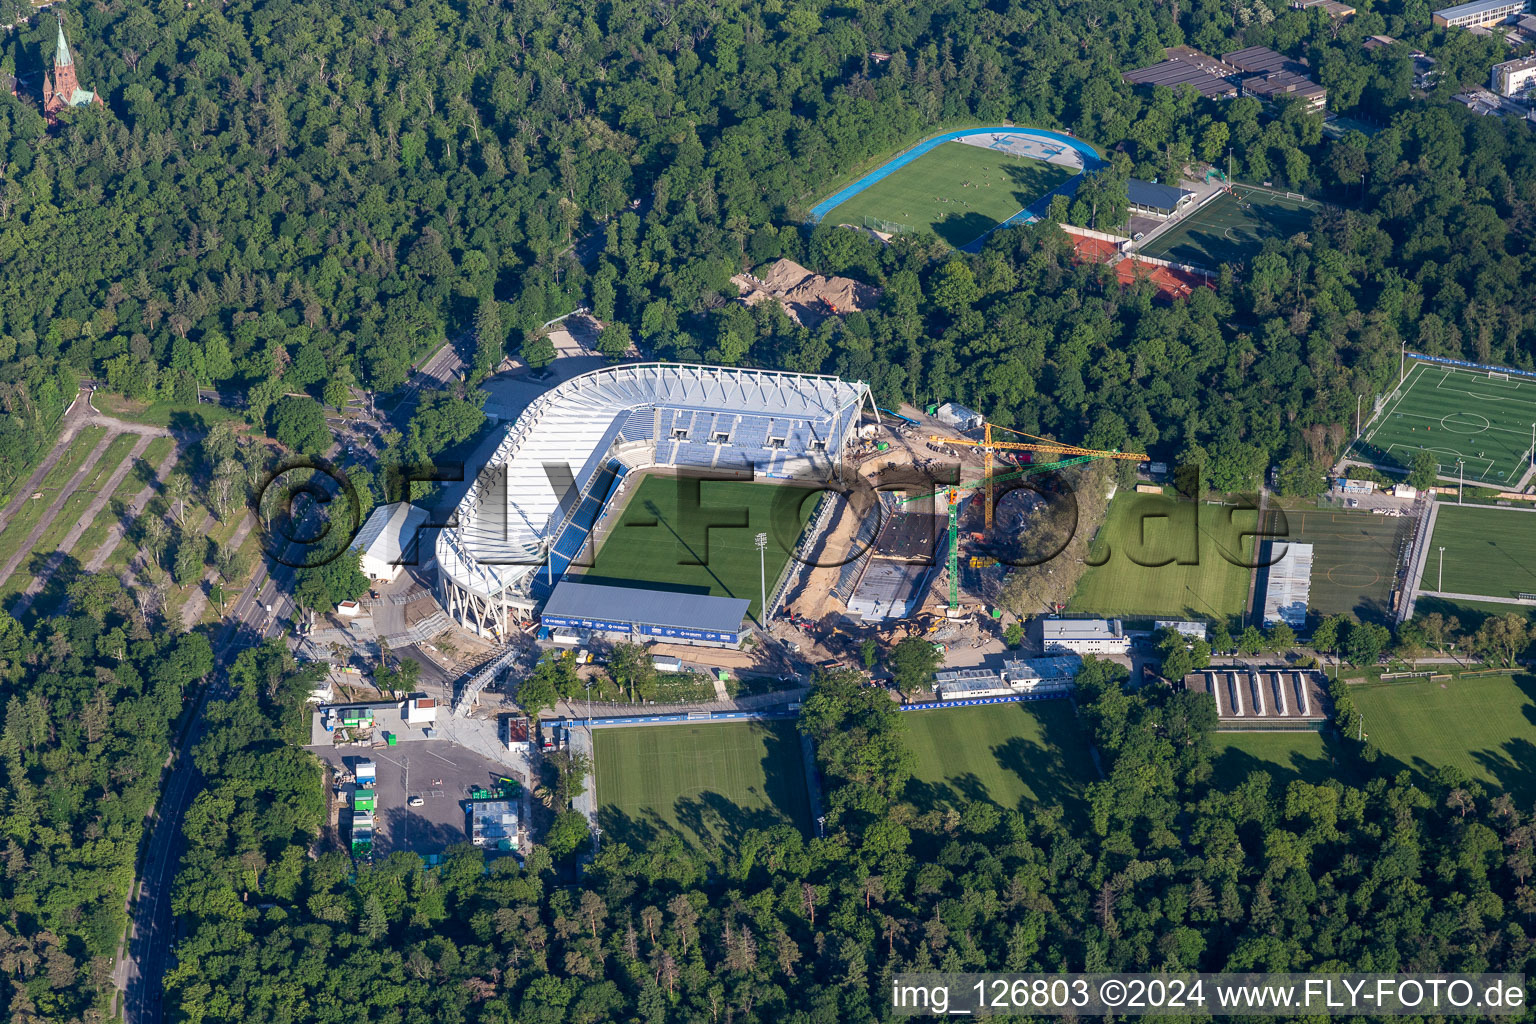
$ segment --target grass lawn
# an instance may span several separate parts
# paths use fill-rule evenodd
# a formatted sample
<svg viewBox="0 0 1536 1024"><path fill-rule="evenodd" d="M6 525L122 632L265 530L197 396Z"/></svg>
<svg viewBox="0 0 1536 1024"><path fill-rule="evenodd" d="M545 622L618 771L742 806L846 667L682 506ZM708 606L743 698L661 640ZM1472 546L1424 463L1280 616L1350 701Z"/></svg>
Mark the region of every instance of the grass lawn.
<svg viewBox="0 0 1536 1024"><path fill-rule="evenodd" d="M1148 616L1229 620L1234 625L1246 608L1251 571L1244 563L1252 563L1252 539L1239 537L1243 532L1253 533L1257 522L1257 511L1241 511L1229 506L1177 501L1165 496L1122 492L1113 502L1090 551L1090 565L1068 605L1068 612L1129 618Z"/></svg>
<svg viewBox="0 0 1536 1024"><path fill-rule="evenodd" d="M120 419L160 427L174 427L180 431L199 434L206 433L214 423L226 420L244 422L245 418L240 412L210 403L185 404L170 402L146 402L99 390L93 395L93 405L101 412Z"/></svg>
<svg viewBox="0 0 1536 1024"><path fill-rule="evenodd" d="M1076 173L1069 168L955 141L944 143L837 206L824 218L828 224L866 225L866 218L909 229L928 230L958 249L1017 213ZM884 231L884 224L870 223Z"/></svg>
<svg viewBox="0 0 1536 1024"><path fill-rule="evenodd" d="M1536 512L1498 508L1481 508L1443 504L1439 507L1433 536L1420 587L1425 590L1515 598L1519 593L1536 593ZM1511 605L1507 611L1524 611Z"/></svg>
<svg viewBox="0 0 1536 1024"><path fill-rule="evenodd" d="M1531 424L1536 421L1536 381L1528 378L1490 378L1487 372L1416 362L1409 365L1408 373L1350 451L1354 457L1388 466L1408 469L1421 449L1434 453L1441 478L1453 482L1461 478L1500 487L1515 483L1525 469L1531 444Z"/></svg>
<svg viewBox="0 0 1536 1024"><path fill-rule="evenodd" d="M1240 732L1215 734L1212 785L1217 789L1230 790L1238 786L1254 771L1268 772L1283 786L1297 780L1318 784L1339 773L1332 760L1328 745L1321 733L1309 730L1300 732Z"/></svg>
<svg viewBox="0 0 1536 1024"><path fill-rule="evenodd" d="M1267 238L1285 238L1308 230L1320 204L1310 200L1296 200L1285 195L1236 184L1233 189L1238 195L1222 194L1140 250L1144 256L1191 264L1214 270L1228 264L1243 266L1259 253Z"/></svg>
<svg viewBox="0 0 1536 1024"><path fill-rule="evenodd" d="M663 834L674 833L701 850L738 843L746 830L788 823L809 833L809 803L799 737L792 721L752 722L736 722L595 729L597 818L607 838L625 841L639 849Z"/></svg>
<svg viewBox="0 0 1536 1024"><path fill-rule="evenodd" d="M908 743L918 760L914 777L907 787L907 798L923 810L974 800L989 800L1008 810L1027 810L1032 805L1062 805L1070 809L1080 797L1084 786L1096 777L1086 736L1067 700L1042 701L906 712L902 715L908 726Z"/></svg>
<svg viewBox="0 0 1536 1024"><path fill-rule="evenodd" d="M45 476L38 488L39 498L24 500L13 518L0 535L0 563L14 555L57 497L60 490L71 479L90 453L106 434L106 428L101 426L87 426L80 430L58 462ZM30 573L24 562L17 570L17 574Z"/></svg>
<svg viewBox="0 0 1536 1024"><path fill-rule="evenodd" d="M1443 765L1454 765L1473 778L1510 792L1523 807L1536 797L1536 683L1536 678L1528 675L1503 675L1438 682L1426 680L1356 686L1349 689L1364 717L1364 728L1383 756L1379 770L1387 776L1406 767L1427 778Z"/></svg>
<svg viewBox="0 0 1536 1024"><path fill-rule="evenodd" d="M757 616L761 589L759 556L753 540L758 532L767 532L766 577L770 588L790 555L820 493L806 488L680 477L647 476L628 498L617 525L602 543L593 564L584 571L587 581L750 599L749 615Z"/></svg>

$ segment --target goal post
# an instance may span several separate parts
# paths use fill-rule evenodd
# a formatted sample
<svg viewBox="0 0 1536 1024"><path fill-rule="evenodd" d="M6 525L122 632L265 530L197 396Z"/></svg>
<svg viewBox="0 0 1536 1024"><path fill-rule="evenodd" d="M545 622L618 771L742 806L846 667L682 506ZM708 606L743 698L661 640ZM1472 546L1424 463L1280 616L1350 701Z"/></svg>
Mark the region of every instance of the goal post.
<svg viewBox="0 0 1536 1024"><path fill-rule="evenodd" d="M1510 373L1503 371L1490 370L1486 372L1490 379L1510 380Z"/></svg>

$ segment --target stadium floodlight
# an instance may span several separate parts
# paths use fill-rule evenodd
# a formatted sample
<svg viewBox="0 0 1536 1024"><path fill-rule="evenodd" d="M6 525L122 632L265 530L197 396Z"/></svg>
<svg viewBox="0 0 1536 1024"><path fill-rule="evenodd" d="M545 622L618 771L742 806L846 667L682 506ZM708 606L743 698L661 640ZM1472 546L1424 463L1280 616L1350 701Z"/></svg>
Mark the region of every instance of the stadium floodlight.
<svg viewBox="0 0 1536 1024"><path fill-rule="evenodd" d="M1445 546L1441 545L1438 549L1439 553L1439 564L1437 580L1437 592L1443 592L1443 557Z"/></svg>
<svg viewBox="0 0 1536 1024"><path fill-rule="evenodd" d="M768 538L766 532L758 532L755 537L754 542L760 554L760 605L759 622L766 628L767 619L765 554Z"/></svg>

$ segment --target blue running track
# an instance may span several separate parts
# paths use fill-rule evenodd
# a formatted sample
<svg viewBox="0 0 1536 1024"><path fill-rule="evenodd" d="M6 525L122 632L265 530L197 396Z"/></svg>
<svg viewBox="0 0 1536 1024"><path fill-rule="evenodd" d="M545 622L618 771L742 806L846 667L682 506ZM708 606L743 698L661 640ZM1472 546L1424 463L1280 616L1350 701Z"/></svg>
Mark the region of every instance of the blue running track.
<svg viewBox="0 0 1536 1024"><path fill-rule="evenodd" d="M1044 129L1013 126L996 126L948 132L926 140L909 149L815 206L810 210L810 222L816 223L841 204L945 142L977 135L1001 133L1031 136L1065 145L1079 153L1083 160L1084 170L992 230L1017 222L1027 223L1040 219L1054 194L1074 194L1084 173L1096 171L1106 164L1091 146L1072 136ZM989 231L966 245L965 251L978 251L982 242L991 232Z"/></svg>

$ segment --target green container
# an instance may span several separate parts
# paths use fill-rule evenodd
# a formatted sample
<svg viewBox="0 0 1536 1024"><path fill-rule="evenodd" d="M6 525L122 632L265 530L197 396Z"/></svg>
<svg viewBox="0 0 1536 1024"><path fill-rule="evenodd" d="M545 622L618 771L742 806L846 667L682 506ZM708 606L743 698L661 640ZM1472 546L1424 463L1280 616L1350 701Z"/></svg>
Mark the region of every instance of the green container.
<svg viewBox="0 0 1536 1024"><path fill-rule="evenodd" d="M386 745L392 747L397 745L397 736L391 733L386 735Z"/></svg>
<svg viewBox="0 0 1536 1024"><path fill-rule="evenodd" d="M876 447L877 452L883 452L888 451L890 447L889 443L883 442L879 442Z"/></svg>

